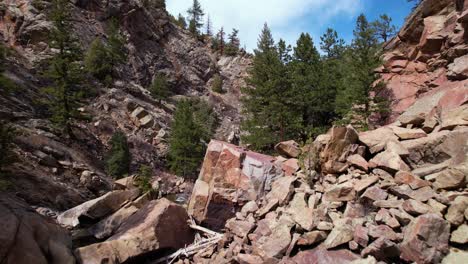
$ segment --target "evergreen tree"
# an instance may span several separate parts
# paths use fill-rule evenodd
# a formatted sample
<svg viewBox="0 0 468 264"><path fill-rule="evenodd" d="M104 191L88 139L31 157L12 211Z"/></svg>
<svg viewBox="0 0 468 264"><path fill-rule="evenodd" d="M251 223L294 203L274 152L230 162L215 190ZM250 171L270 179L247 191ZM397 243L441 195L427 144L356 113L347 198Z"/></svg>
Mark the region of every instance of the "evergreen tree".
<svg viewBox="0 0 468 264"><path fill-rule="evenodd" d="M191 8L187 11L189 15L189 31L195 36L199 36L200 34L200 29L202 28L203 24L203 19L204 13L198 0L193 0L193 3Z"/></svg>
<svg viewBox="0 0 468 264"><path fill-rule="evenodd" d="M239 52L240 46L240 41L238 37L239 30L235 29L233 29L232 33L228 36L229 42L226 46L226 50L225 52L227 56L235 56Z"/></svg>
<svg viewBox="0 0 468 264"><path fill-rule="evenodd" d="M301 121L294 106L296 97L292 96L289 81L287 74L287 67L280 58L269 27L265 24L259 39L257 47L254 51L255 55L252 67L250 71L250 77L246 80L249 86L242 89L244 96L242 99L244 109L245 119L242 125L243 130L247 132L242 138L245 143L250 144L256 150L270 151L276 143L286 139L297 138L299 133Z"/></svg>
<svg viewBox="0 0 468 264"><path fill-rule="evenodd" d="M338 34L334 29L328 28L326 32L322 37L321 35L321 43L320 47L323 52L325 52L327 60L328 59L336 59L341 57L344 51L345 47L345 43L343 39L338 38Z"/></svg>
<svg viewBox="0 0 468 264"><path fill-rule="evenodd" d="M141 165L139 168L135 182L141 193L145 194L149 193L150 195L154 191L151 182L153 172L152 168L146 165Z"/></svg>
<svg viewBox="0 0 468 264"><path fill-rule="evenodd" d="M183 15L179 13L177 20L177 24L183 29L186 29L187 28L187 24L185 19Z"/></svg>
<svg viewBox="0 0 468 264"><path fill-rule="evenodd" d="M209 103L202 99L198 98L190 99L190 102L194 116L195 121L201 130L201 140L207 143L209 142L215 133L218 126L218 118L212 107Z"/></svg>
<svg viewBox="0 0 468 264"><path fill-rule="evenodd" d="M162 73L158 73L155 77L149 90L151 94L154 99L158 100L160 104L162 100L166 99L170 95L170 91L166 76Z"/></svg>
<svg viewBox="0 0 468 264"><path fill-rule="evenodd" d="M79 85L82 79L80 66L77 62L81 60L81 52L78 41L71 33L72 28L71 23L71 15L69 7L69 2L66 0L54 0L52 3L52 8L50 17L54 26L50 36L50 46L58 51L56 55L50 60L48 73L46 74L53 80L54 85L45 89L45 91L49 96L50 100L47 102L53 114L51 120L63 128L71 136L71 118L76 115L77 100L83 95Z"/></svg>
<svg viewBox="0 0 468 264"><path fill-rule="evenodd" d="M119 31L119 22L117 18L112 18L110 22L109 28L107 33L108 35L108 48L107 46L108 51L109 63L112 71L115 71L116 66L125 62L127 58L125 47L125 40Z"/></svg>
<svg viewBox="0 0 468 264"><path fill-rule="evenodd" d="M396 35L396 27L392 24L392 20L388 15L384 14L380 15L379 19L376 21L372 23L376 36L380 38L383 42L386 42L391 38Z"/></svg>
<svg viewBox="0 0 468 264"><path fill-rule="evenodd" d="M0 174L2 173L5 167L14 161L14 154L12 151L12 144L14 137L14 130L10 125L3 123L5 122L0 122L0 154L1 152L0 159Z"/></svg>
<svg viewBox="0 0 468 264"><path fill-rule="evenodd" d="M372 102L369 96L374 87L373 85L378 76L373 72L380 64L378 49L379 49L378 40L375 35L375 31L364 15L360 15L357 20L356 27L354 31L354 39L350 50L347 54L347 59L351 72L345 76L347 85L346 89L339 91L337 99L337 111L344 116L352 111L364 120L364 125L367 125L367 119L374 110L372 106Z"/></svg>
<svg viewBox="0 0 468 264"><path fill-rule="evenodd" d="M108 174L116 178L120 178L129 173L131 158L128 144L126 136L123 132L119 131L114 133L110 141L110 150L107 156L106 162Z"/></svg>
<svg viewBox="0 0 468 264"><path fill-rule="evenodd" d="M214 47L214 49L219 51L222 56L224 54L225 46L226 46L225 41L225 34L224 29L222 26L221 29L218 31L215 44Z"/></svg>
<svg viewBox="0 0 468 264"><path fill-rule="evenodd" d="M5 64L6 56L8 51L6 47L1 43L0 44L0 90L6 92L4 93L9 94L17 89L17 85L13 81L3 74L3 72L5 68L4 62Z"/></svg>
<svg viewBox="0 0 468 264"><path fill-rule="evenodd" d="M212 24L210 16L207 17L206 28L206 35L210 37L214 34L213 33Z"/></svg>
<svg viewBox="0 0 468 264"><path fill-rule="evenodd" d="M84 62L86 71L93 75L96 78L102 81L106 80L112 73L112 66L107 63L103 63L108 61L109 57L108 49L106 47L98 37L92 43L89 48L86 54Z"/></svg>
<svg viewBox="0 0 468 264"><path fill-rule="evenodd" d="M212 91L216 92L217 93L224 93L223 88L223 81L220 75L218 74L216 74L213 79L212 86Z"/></svg>
<svg viewBox="0 0 468 264"><path fill-rule="evenodd" d="M286 65L290 63L292 59L292 55L291 57L292 48L291 45L286 45L286 42L282 39L280 39L278 43L278 55L281 61L284 65Z"/></svg>
<svg viewBox="0 0 468 264"><path fill-rule="evenodd" d="M179 176L190 178L195 176L203 158L205 150L205 146L201 141L203 134L201 127L195 121L193 109L189 100L182 100L177 104L177 108L174 114L174 120L172 124L172 130L169 142L170 145L169 150L169 161L170 169Z"/></svg>

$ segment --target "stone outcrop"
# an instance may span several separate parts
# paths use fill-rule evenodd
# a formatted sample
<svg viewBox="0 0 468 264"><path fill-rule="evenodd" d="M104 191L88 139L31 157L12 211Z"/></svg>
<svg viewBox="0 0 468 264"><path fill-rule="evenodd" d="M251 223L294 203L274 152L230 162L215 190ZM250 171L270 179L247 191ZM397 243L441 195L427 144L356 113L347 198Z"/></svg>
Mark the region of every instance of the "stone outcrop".
<svg viewBox="0 0 468 264"><path fill-rule="evenodd" d="M188 216L184 208L171 202L165 198L157 201L152 201L147 204L137 212L128 218L117 230L114 235L103 242L76 249L75 254L81 263L123 263L129 259L161 250L175 250L183 247L189 244L193 241L194 234L187 225Z"/></svg>
<svg viewBox="0 0 468 264"><path fill-rule="evenodd" d="M188 208L189 214L193 215L198 222L203 223L216 229L224 226L226 220L232 217L236 211L240 210L241 206L249 201L263 197L271 188L273 180L284 174L280 167L276 165L273 157L251 152L237 146L226 143L220 141L212 140L208 146L200 174L195 184L193 193Z"/></svg>
<svg viewBox="0 0 468 264"><path fill-rule="evenodd" d="M0 209L1 213L0 218L0 258L3 263L32 263L45 264L49 263L54 264L75 264L75 259L72 252L72 241L71 237L66 230L50 220L33 211L29 206L15 198L0 193Z"/></svg>

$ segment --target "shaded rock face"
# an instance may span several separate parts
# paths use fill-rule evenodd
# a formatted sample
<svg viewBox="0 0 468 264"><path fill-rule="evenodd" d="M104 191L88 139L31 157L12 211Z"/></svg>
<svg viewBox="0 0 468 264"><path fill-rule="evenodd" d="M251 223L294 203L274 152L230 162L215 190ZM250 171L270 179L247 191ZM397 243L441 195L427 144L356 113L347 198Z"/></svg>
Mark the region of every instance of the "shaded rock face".
<svg viewBox="0 0 468 264"><path fill-rule="evenodd" d="M2 262L7 264L22 263L33 263L44 264L49 263L58 264L62 263L67 264L75 264L75 259L72 252L72 241L67 231L61 227L30 209L27 205L19 201L15 198L0 194L0 245L0 258Z"/></svg>
<svg viewBox="0 0 468 264"><path fill-rule="evenodd" d="M111 17L118 17L120 32L125 38L128 61L116 69L116 80L107 88L91 81L91 87L96 88L96 96L86 101L79 110L93 120L75 120L73 129L76 139L67 139L48 121L43 108L35 103L45 99L41 90L51 82L39 75L47 59L55 52L47 44L52 26L47 14L50 10L50 1L34 1L6 0L0 2L0 41L13 50L5 64L5 74L22 88L12 94L0 93L0 119L14 123L22 132L15 142L18 146L20 161L11 168L13 186L12 191L31 204L65 210L102 195L111 189L111 180L105 172L105 158L109 148L109 140L116 131L123 131L127 136L132 156L131 172L136 171L140 164L147 164L156 168L163 167L168 150L168 139L171 131L170 127L176 101L182 97L199 97L209 102L222 121L215 138L238 142L240 117L240 88L245 86L244 78L251 63L249 55L217 58L206 45L172 23L165 9L143 4L149 1L99 1L72 1L72 31L79 41L84 53L94 39L99 38L105 42L108 38L107 33ZM152 81L157 72L166 75L175 100L160 103L154 100L146 88ZM211 83L215 73L220 73L224 81L226 93L221 95L211 91ZM84 171L90 171L91 175L79 178Z"/></svg>
<svg viewBox="0 0 468 264"><path fill-rule="evenodd" d="M468 7L453 0L425 0L417 7L415 11L407 20L397 37L387 43L383 57L384 67L381 73L381 80L387 83L387 90L391 103L392 116L386 122L392 122L397 119L403 122L409 118L414 120L418 117L434 116L435 112L446 112L465 103L467 99L466 92L468 81L466 57L468 53L467 38L468 25L463 19ZM401 113L402 117L398 118Z"/></svg>
<svg viewBox="0 0 468 264"><path fill-rule="evenodd" d="M163 250L175 250L183 247L189 244L193 241L194 235L187 224L188 216L184 208L171 202L165 198L157 201L152 201L148 203L137 212L129 217L117 230L113 236L103 242L80 248L75 251L75 254L81 263L123 263L130 259L146 254L154 253Z"/></svg>
<svg viewBox="0 0 468 264"><path fill-rule="evenodd" d="M199 177L194 187L194 190L188 208L189 214L193 215L198 222L202 222L214 228L221 228L227 219L231 218L234 214L241 206L249 201L258 199L271 189L272 181L284 173L279 167L275 165L273 157L251 152L230 144L213 140L208 146L206 154Z"/></svg>

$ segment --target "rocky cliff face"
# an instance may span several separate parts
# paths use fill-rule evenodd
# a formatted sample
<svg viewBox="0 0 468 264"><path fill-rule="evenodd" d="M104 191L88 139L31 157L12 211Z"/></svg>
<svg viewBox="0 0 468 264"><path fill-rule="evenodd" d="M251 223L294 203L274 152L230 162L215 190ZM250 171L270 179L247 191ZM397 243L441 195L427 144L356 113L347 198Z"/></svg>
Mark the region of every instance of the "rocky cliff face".
<svg viewBox="0 0 468 264"><path fill-rule="evenodd" d="M200 97L210 102L215 109L221 121L216 137L223 140L236 140L239 134L240 112L240 88L250 62L248 57L218 57L205 45L172 23L165 9L138 0L116 1L75 1L73 8L73 30L85 50L96 37L105 39L110 17L117 17L121 31L125 37L129 61L118 69L120 76L108 89L94 83L97 96L90 101L85 101L80 111L92 119L88 121L76 121L74 128L75 140L60 138L53 126L44 116L44 110L39 103L44 97L40 90L49 84L39 73L42 62L53 54L47 43L52 25L48 18L47 11L50 7L50 1L7 0L0 3L0 39L10 48L5 75L17 84L18 89L12 93L0 92L1 118L11 121L20 133L16 143L19 161L12 166L13 191L30 203L62 210L83 202L111 189L111 184L103 168L103 161L110 137L118 130L123 131L129 139L133 162L132 169L137 169L137 164L148 164L160 169L167 153L167 141L176 100L181 97ZM161 104L152 99L145 87L149 85L156 73L164 73L168 78L174 97ZM217 94L210 90L212 78L216 72L223 77L225 94Z"/></svg>
<svg viewBox="0 0 468 264"><path fill-rule="evenodd" d="M407 112L402 118L414 117L418 116L424 118L429 116L434 117L448 111L465 103L467 99L468 90L468 1L440 0L425 0L419 5L395 38L386 45L383 57L384 65L379 71L382 75L382 80L388 85L386 92L391 101L392 114L387 122L394 122L403 112Z"/></svg>

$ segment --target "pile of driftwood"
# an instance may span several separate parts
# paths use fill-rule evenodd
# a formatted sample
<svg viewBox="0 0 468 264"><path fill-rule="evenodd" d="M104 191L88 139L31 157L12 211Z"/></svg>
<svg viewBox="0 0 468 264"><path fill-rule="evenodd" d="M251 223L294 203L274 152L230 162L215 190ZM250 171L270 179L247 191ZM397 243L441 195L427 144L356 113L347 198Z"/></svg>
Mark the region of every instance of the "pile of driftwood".
<svg viewBox="0 0 468 264"><path fill-rule="evenodd" d="M198 253L202 253L208 250L215 245L223 238L223 234L215 232L206 228L197 225L193 219L189 219L189 227L199 232L195 235L195 242L189 245L184 248L180 249L172 254L163 258L156 260L155 264L160 263L168 263L170 264L182 257L188 258Z"/></svg>

